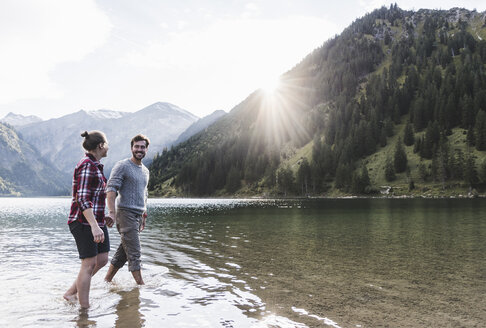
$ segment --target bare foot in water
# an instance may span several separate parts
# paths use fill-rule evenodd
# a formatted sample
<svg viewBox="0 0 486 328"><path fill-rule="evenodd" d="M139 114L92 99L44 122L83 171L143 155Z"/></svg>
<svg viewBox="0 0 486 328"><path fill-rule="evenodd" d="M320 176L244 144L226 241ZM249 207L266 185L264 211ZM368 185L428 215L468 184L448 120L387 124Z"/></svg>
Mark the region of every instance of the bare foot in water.
<svg viewBox="0 0 486 328"><path fill-rule="evenodd" d="M66 292L63 296L64 299L69 302L75 302L77 299L77 288L75 282Z"/></svg>
<svg viewBox="0 0 486 328"><path fill-rule="evenodd" d="M63 297L66 301L71 302L76 302L77 300L77 293L73 294L69 294L67 293L63 295Z"/></svg>

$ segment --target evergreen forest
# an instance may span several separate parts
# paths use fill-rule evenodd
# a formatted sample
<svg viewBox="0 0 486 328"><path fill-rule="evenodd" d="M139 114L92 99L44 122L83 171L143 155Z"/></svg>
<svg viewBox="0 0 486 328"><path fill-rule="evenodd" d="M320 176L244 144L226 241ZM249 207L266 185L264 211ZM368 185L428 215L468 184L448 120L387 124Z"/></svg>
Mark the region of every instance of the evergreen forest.
<svg viewBox="0 0 486 328"><path fill-rule="evenodd" d="M393 193L400 195L442 195L483 192L486 181L486 14L462 9L404 11L395 4L376 10L355 21L340 34L327 41L280 77L280 87L272 94L258 89L215 123L183 143L156 155L151 166L150 190L152 194L170 196L324 196Z"/></svg>

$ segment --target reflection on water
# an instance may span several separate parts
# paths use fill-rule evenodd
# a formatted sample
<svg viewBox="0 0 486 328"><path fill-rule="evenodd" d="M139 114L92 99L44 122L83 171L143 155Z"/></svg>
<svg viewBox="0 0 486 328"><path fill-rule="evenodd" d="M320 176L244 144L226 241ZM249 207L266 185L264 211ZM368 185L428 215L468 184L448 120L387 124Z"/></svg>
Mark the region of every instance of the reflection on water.
<svg viewBox="0 0 486 328"><path fill-rule="evenodd" d="M146 286L137 287L127 269L120 270L113 283L103 283L104 268L92 281L90 310L82 312L77 305L65 302L61 297L78 272L79 264L75 245L66 225L70 199L64 198L4 199L0 203L0 326L143 327L359 327L392 326L409 327L480 326L486 322L486 241L486 222L483 217L486 207L482 200L382 200L378 199L277 201L273 200L212 200L150 199L147 227L142 234L143 273ZM120 240L115 230L110 229L112 244L116 246Z"/></svg>
<svg viewBox="0 0 486 328"><path fill-rule="evenodd" d="M117 293L121 296L121 298L116 307L116 312L118 316L115 322L115 327L131 327L136 328L143 327L145 321L141 312L140 311L141 300L140 299L140 291L138 287L133 289L130 291L121 291Z"/></svg>

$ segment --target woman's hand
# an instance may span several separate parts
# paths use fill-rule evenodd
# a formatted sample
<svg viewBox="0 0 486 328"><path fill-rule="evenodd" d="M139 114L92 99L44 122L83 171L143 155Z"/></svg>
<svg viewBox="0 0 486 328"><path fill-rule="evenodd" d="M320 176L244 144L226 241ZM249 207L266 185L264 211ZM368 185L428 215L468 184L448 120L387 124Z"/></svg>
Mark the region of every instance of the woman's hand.
<svg viewBox="0 0 486 328"><path fill-rule="evenodd" d="M104 242L104 238L105 238L103 230L99 227L98 223L95 218L93 213L93 209L92 208L88 208L82 212L89 224L90 224L92 233L94 238L94 242L97 243Z"/></svg>
<svg viewBox="0 0 486 328"><path fill-rule="evenodd" d="M91 230L94 238L94 242L96 243L100 243L104 242L104 238L105 238L103 230L96 224L91 226Z"/></svg>

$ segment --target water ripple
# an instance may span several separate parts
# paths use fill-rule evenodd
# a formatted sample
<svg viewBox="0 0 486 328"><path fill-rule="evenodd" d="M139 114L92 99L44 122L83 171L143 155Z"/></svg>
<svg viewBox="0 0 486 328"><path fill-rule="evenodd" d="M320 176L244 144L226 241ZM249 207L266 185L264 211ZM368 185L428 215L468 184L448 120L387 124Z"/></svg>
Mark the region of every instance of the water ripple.
<svg viewBox="0 0 486 328"><path fill-rule="evenodd" d="M386 326L479 326L486 321L484 313L486 225L480 214L486 211L484 203L473 201L449 202L366 200L244 200L150 199L146 229L141 233L144 286L138 287L126 268L121 269L111 284L103 281L104 269L92 279L90 311L79 311L78 305L66 303L61 297L76 276L80 264L74 241L66 224L70 198L0 198L0 326L39 327L67 326L132 327L300 327L331 326L335 327ZM119 237L115 229L109 229L113 248L119 244Z"/></svg>

